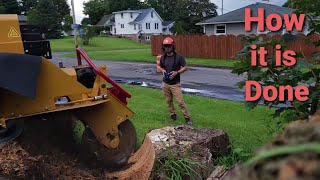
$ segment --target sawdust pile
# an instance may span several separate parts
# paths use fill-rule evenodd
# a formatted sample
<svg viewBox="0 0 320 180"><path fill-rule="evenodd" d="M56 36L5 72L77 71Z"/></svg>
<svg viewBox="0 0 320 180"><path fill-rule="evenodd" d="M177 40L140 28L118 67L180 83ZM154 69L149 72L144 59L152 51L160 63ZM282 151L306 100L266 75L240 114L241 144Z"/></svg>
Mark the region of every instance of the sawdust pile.
<svg viewBox="0 0 320 180"><path fill-rule="evenodd" d="M1 146L0 151L0 176L12 179L81 179L104 179L105 173L103 169L90 167L79 159L78 153L72 144L72 137L66 125L66 124L57 121L31 120L26 122L26 130L24 134L14 141Z"/></svg>

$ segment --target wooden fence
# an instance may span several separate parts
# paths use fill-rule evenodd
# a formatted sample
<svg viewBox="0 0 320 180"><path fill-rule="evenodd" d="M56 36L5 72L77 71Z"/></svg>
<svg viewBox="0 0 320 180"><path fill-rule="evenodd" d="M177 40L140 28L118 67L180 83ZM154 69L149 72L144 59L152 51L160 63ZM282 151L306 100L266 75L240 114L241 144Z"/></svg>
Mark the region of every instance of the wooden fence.
<svg viewBox="0 0 320 180"><path fill-rule="evenodd" d="M240 36L229 35L223 36L219 36L211 35L213 36L201 35L178 35L176 36L170 36L176 43L176 50L180 53L189 58L199 58L222 59L236 59L236 55L244 46L242 40ZM315 34L309 37L299 33L298 39L288 45L287 49L292 50L296 52L303 52L306 57L310 58L314 52L320 52L320 47L316 48L312 42L320 40L320 36ZM156 56L157 55L162 54L161 45L164 38L169 36L161 35L156 36L151 36L151 47L152 55ZM273 47L267 47L268 51L268 56L273 55ZM267 40L271 39L266 35L261 35L259 36ZM272 39L279 39L280 35L272 37Z"/></svg>

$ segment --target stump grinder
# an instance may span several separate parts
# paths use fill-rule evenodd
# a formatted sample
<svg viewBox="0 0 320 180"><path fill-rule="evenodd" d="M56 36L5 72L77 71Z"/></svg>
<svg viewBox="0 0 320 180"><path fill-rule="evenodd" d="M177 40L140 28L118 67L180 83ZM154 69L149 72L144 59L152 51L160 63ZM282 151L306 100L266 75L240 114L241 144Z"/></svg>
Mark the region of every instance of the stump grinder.
<svg viewBox="0 0 320 180"><path fill-rule="evenodd" d="M39 26L31 25L21 25L17 15L0 15L0 61L0 127L0 143L8 143L18 137L23 131L26 120L33 119L37 117L53 117L58 113L65 113L65 117L70 121L74 128L74 132L79 139L79 147L89 156L106 167L122 169L108 175L114 179L131 179L140 173L139 179L148 179L155 159L154 149L150 139L146 136L141 148L137 151L137 138L135 128L129 119L135 115L127 106L127 99L132 96L107 76L107 68L103 64L99 68L95 66L82 48L75 48L79 65L67 68L49 61L52 57L49 41L45 37L46 30ZM86 63L82 64L83 59Z"/></svg>

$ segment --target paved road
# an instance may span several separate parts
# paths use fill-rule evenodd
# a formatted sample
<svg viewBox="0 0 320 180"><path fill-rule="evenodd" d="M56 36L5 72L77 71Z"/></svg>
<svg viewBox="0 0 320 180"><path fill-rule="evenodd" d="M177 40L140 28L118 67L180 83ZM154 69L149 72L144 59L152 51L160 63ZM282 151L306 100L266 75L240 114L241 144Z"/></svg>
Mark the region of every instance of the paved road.
<svg viewBox="0 0 320 180"><path fill-rule="evenodd" d="M208 68L196 67L190 67L188 71L183 74L181 80L185 92L190 93L206 96L232 100L243 101L243 90L239 90L236 84L240 81L243 80L243 76L238 76L231 73L231 70L227 69ZM94 64L97 66L104 64L108 67L108 74L110 77L118 82L130 83L137 82L144 82L150 86L159 88L161 84L161 80L162 78L161 74L156 73L155 70L156 64L145 63L129 62L110 61L104 60L93 60ZM62 55L66 53L54 53L52 61L57 65L61 60L66 67L75 66L77 63L76 59L68 58L63 58Z"/></svg>

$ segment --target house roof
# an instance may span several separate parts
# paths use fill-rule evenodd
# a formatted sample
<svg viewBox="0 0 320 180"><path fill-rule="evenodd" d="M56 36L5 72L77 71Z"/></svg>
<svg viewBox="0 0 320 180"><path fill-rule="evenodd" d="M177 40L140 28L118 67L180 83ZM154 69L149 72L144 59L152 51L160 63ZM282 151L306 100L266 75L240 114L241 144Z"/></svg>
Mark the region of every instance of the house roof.
<svg viewBox="0 0 320 180"><path fill-rule="evenodd" d="M285 14L292 14L294 11L294 9L286 7L282 7L270 4L263 3L257 2L259 3L252 4L235 10L222 15L218 16L196 23L196 25L214 24L223 23L234 23L245 22L245 8L250 8L252 13L252 16L258 16L258 9L260 8L264 8L265 12L265 17L266 17L271 14L278 14L281 16Z"/></svg>
<svg viewBox="0 0 320 180"><path fill-rule="evenodd" d="M144 18L145 20L145 17L154 9L152 8L148 8L150 9L145 9L137 10L139 13L140 11L140 13L135 20L130 23L136 23L141 22Z"/></svg>
<svg viewBox="0 0 320 180"><path fill-rule="evenodd" d="M114 25L115 23L115 18L114 14L124 13L128 13L132 12L139 13L139 14L136 18L136 19L129 23L139 23L144 20L151 11L154 11L156 15L158 15L161 20L162 21L163 21L163 26L167 26L174 22L172 21L164 21L163 20L158 13L153 9L155 8L149 8L147 9L130 10L126 10L114 12L112 14L103 16L103 17L97 24L98 26L102 26L107 25L107 26ZM110 21L108 24L107 22L110 20Z"/></svg>
<svg viewBox="0 0 320 180"><path fill-rule="evenodd" d="M163 21L162 24L162 26L167 26L175 22L173 21Z"/></svg>
<svg viewBox="0 0 320 180"><path fill-rule="evenodd" d="M111 25L114 21L114 15L112 14L107 15L103 16L103 17L97 24L98 26ZM106 24L109 20L111 22L107 24Z"/></svg>

